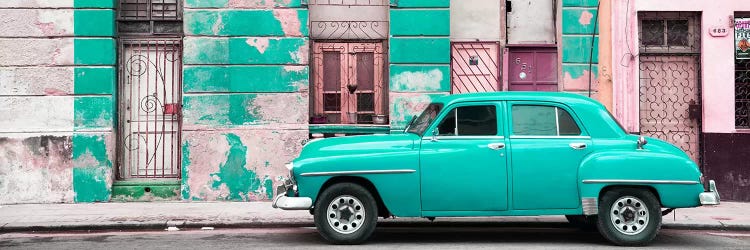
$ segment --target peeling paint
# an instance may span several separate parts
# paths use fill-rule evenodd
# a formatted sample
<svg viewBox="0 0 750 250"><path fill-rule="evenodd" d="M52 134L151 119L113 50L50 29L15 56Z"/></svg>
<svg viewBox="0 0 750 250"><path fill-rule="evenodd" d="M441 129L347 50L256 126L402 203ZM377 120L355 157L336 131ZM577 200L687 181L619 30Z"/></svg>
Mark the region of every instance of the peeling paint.
<svg viewBox="0 0 750 250"><path fill-rule="evenodd" d="M304 43L299 47L297 51L291 51L289 52L291 57L294 62L301 64L306 64L308 63L309 49L308 43Z"/></svg>
<svg viewBox="0 0 750 250"><path fill-rule="evenodd" d="M594 16L591 12L587 11L583 11L578 21L580 25L587 25L591 24L591 20Z"/></svg>
<svg viewBox="0 0 750 250"><path fill-rule="evenodd" d="M443 73L438 69L434 69L426 72L422 71L407 71L395 75L391 78L392 84L394 90L411 91L437 91L441 89L441 84L443 80Z"/></svg>
<svg viewBox="0 0 750 250"><path fill-rule="evenodd" d="M186 131L183 138L188 142L190 163L188 184L189 196L183 198L191 200L236 200L251 201L268 199L273 196L273 187L284 179L289 172L283 165L293 159L301 148L302 142L308 137L307 130L285 131L254 130L236 130L231 133L215 131ZM268 143L270 140L277 143Z"/></svg>
<svg viewBox="0 0 750 250"><path fill-rule="evenodd" d="M71 144L71 137L67 135L37 135L29 137L20 137L16 138L0 137L0 195L0 204L35 203L49 203L72 202L74 196L72 179Z"/></svg>
<svg viewBox="0 0 750 250"><path fill-rule="evenodd" d="M274 17L281 23L282 30L286 36L300 37L304 34L301 33L301 24L298 11L294 9L274 9L273 12Z"/></svg>
<svg viewBox="0 0 750 250"><path fill-rule="evenodd" d="M182 145L181 170L181 196L184 201L190 199L190 186L188 181L190 178L189 169L191 164L190 157L190 146L189 142L185 141Z"/></svg>
<svg viewBox="0 0 750 250"><path fill-rule="evenodd" d="M281 6L286 6L290 4L291 0L229 0L225 7L232 8L266 8L268 9Z"/></svg>
<svg viewBox="0 0 750 250"><path fill-rule="evenodd" d="M87 202L108 201L110 198L113 178L112 165L112 160L110 157L113 153L113 145L112 134L75 134L72 140L73 144L72 156L73 162L73 187L75 194L75 202Z"/></svg>
<svg viewBox="0 0 750 250"><path fill-rule="evenodd" d="M222 15L218 15L218 17L212 27L212 30L213 34L219 34L220 32L224 27L223 19Z"/></svg>
<svg viewBox="0 0 750 250"><path fill-rule="evenodd" d="M264 121L272 122L289 123L302 124L307 122L308 106L307 101L297 95L270 94L266 95L259 95L255 98L253 100L248 107L251 111L251 113L255 114Z"/></svg>
<svg viewBox="0 0 750 250"><path fill-rule="evenodd" d="M261 53L259 54L264 54L269 45L269 38L261 37L257 37L255 38L248 38L246 41L249 46L254 47Z"/></svg>
<svg viewBox="0 0 750 250"><path fill-rule="evenodd" d="M591 87L594 91L598 89L598 81L595 74L587 70L583 70L582 74L574 76L569 72L564 72L564 76L563 81L565 91L587 91L589 88L588 84L591 77L595 78L591 81L592 86Z"/></svg>

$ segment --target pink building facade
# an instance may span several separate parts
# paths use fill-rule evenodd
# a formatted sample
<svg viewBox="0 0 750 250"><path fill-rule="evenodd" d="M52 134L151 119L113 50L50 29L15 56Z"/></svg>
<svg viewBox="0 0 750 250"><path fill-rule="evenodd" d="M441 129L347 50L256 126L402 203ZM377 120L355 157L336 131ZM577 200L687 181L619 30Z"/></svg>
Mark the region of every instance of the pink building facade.
<svg viewBox="0 0 750 250"><path fill-rule="evenodd" d="M728 0L703 1L697 0L669 1L634 0L612 0L611 5L611 24L603 24L603 29L611 28L610 62L603 62L600 67L611 67L612 93L612 112L629 132L662 138L678 145L700 164L705 175L712 179L716 179L724 199L750 201L750 129L748 118L750 92L750 61L743 51L750 52L750 43L746 41L748 29L740 24L746 21L750 23L750 4L744 1Z"/></svg>

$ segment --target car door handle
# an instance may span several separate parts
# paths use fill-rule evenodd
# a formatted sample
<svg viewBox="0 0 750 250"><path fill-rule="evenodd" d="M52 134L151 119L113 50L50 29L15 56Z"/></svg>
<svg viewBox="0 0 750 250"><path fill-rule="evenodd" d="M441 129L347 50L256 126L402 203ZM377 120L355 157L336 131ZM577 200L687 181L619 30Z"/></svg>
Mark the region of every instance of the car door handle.
<svg viewBox="0 0 750 250"><path fill-rule="evenodd" d="M569 146L574 149L577 150L585 149L588 146L584 143L570 143Z"/></svg>
<svg viewBox="0 0 750 250"><path fill-rule="evenodd" d="M503 143L491 143L487 145L488 147L489 148L493 150L499 150L505 148L505 144Z"/></svg>

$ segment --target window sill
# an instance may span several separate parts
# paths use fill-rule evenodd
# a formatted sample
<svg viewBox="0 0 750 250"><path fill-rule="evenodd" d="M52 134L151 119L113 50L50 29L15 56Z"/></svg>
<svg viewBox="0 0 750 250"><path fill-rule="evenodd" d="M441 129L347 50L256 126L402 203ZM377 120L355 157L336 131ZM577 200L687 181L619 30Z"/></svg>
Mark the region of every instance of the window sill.
<svg viewBox="0 0 750 250"><path fill-rule="evenodd" d="M390 133L390 125L381 125L359 124L310 124L309 127L310 133L313 134L319 133L322 134L386 134Z"/></svg>
<svg viewBox="0 0 750 250"><path fill-rule="evenodd" d="M736 129L735 132L736 133L750 134L750 129Z"/></svg>

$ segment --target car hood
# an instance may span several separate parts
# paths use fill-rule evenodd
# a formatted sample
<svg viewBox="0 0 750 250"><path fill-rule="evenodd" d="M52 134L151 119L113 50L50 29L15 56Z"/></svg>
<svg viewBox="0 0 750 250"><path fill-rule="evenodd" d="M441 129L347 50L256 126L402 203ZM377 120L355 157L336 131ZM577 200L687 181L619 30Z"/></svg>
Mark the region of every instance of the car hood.
<svg viewBox="0 0 750 250"><path fill-rule="evenodd" d="M415 149L415 142L420 139L417 135L409 133L404 133L400 134L378 135L349 136L320 139L316 139L309 142L304 146L298 159L324 157L340 155L372 154L399 151L410 150Z"/></svg>

